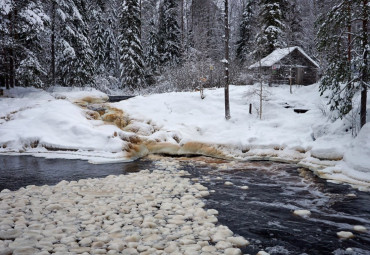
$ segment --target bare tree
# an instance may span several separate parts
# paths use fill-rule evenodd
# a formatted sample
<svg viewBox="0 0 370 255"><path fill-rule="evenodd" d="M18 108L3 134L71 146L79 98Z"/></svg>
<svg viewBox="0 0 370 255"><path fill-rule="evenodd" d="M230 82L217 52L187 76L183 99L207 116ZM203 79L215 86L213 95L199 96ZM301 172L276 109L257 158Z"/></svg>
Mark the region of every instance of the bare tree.
<svg viewBox="0 0 370 255"><path fill-rule="evenodd" d="M224 18L225 26L225 57L224 61L225 67L225 117L228 121L231 117L230 114L229 95L229 64L230 60L229 53L229 40L230 34L228 12L228 0L225 0L224 5L225 3L225 14Z"/></svg>

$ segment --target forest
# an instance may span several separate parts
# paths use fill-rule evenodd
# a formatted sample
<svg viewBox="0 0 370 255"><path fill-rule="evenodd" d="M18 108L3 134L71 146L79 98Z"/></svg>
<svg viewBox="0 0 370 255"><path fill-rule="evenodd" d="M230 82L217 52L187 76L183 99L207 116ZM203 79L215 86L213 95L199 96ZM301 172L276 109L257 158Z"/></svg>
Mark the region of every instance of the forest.
<svg viewBox="0 0 370 255"><path fill-rule="evenodd" d="M321 80L320 91L329 97L332 110L338 111L339 118L354 109L354 96L361 92L361 125L366 124L366 107L369 69L368 62L369 41L368 36L369 29L368 25L370 4L365 0L159 0L0 0L0 87L30 86L41 88L60 86L94 87L107 93L118 90L125 94L151 93L193 90L201 84L211 87L224 87L224 70L226 61L230 77L229 84L251 84L247 68L251 64L266 56L276 49L293 46L299 46L320 64ZM225 48L230 52L230 59L225 59ZM226 30L231 33L226 47ZM226 2L228 7L227 16L225 10Z"/></svg>

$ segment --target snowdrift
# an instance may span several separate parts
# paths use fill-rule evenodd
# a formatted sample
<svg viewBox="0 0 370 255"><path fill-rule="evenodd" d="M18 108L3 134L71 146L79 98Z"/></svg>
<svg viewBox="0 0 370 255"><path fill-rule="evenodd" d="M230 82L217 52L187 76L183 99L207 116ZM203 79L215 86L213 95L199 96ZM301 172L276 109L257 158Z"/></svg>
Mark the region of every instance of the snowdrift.
<svg viewBox="0 0 370 255"><path fill-rule="evenodd" d="M54 88L50 93L39 90L19 88L7 91L5 97L0 99L0 153L22 153L45 157L79 158L88 160L93 163L117 162L131 160L153 153L176 155L204 155L221 158L245 160L271 160L296 163L310 169L320 176L334 182L348 183L362 190L370 190L370 124L365 125L357 137L353 138L349 119L330 121L330 113L326 108L326 102L319 96L317 84L311 86L294 88L294 94L289 94L289 86L265 87L266 95L262 111L262 119L258 119L259 104L255 86L231 86L230 91L231 113L232 118L228 122L224 117L224 105L223 89L205 90L206 98L202 100L198 92L189 92L158 94L138 97L112 104L107 103L107 95L92 89L76 89ZM293 109L305 109L305 113L296 113ZM249 115L249 104L252 104L253 113Z"/></svg>

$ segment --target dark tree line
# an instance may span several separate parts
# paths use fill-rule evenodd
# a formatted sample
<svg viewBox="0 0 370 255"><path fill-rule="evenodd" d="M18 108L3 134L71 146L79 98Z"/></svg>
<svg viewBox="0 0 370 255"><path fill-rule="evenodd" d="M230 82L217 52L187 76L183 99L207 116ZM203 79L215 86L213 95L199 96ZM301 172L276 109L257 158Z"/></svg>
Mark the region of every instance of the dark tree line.
<svg viewBox="0 0 370 255"><path fill-rule="evenodd" d="M135 90L150 88L154 91L159 84L170 84L161 91L176 89L180 90L194 88L200 84L200 78L210 86L220 86L224 84L224 10L224 0L42 0L1 0L0 5L0 86L8 88L16 86L32 86L44 88L52 85L71 86L92 86L101 89L109 88ZM329 97L331 109L337 112L337 117L343 117L354 109L354 99L357 94L361 94L361 126L366 122L366 100L368 84L369 32L369 0L236 0L229 2L230 36L230 53L229 70L231 84L238 79L238 73L243 73L248 65L269 54L277 48L292 46L300 46L321 64L323 76L320 89L323 94Z"/></svg>

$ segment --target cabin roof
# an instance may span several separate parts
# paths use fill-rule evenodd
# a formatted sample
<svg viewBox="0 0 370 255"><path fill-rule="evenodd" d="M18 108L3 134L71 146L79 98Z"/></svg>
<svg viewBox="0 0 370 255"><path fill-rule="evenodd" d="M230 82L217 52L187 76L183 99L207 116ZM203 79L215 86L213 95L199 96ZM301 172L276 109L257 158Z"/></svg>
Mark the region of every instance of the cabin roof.
<svg viewBox="0 0 370 255"><path fill-rule="evenodd" d="M273 52L264 58L250 66L249 65L249 69L257 68L261 65L263 67L270 67L278 62L291 53L295 50L297 50L303 55L314 65L318 68L320 68L319 67L318 63L308 56L303 50L303 49L297 46L293 46L295 47L290 47L279 49L274 50Z"/></svg>

